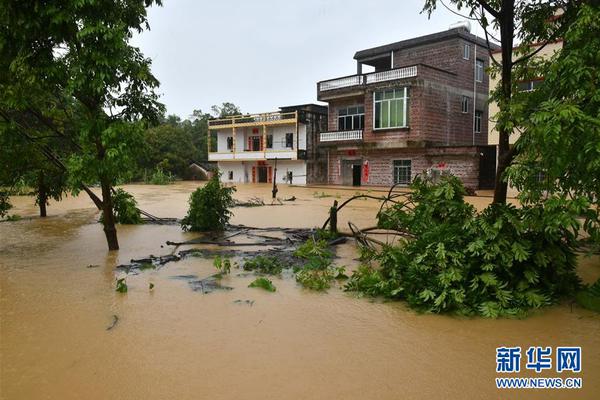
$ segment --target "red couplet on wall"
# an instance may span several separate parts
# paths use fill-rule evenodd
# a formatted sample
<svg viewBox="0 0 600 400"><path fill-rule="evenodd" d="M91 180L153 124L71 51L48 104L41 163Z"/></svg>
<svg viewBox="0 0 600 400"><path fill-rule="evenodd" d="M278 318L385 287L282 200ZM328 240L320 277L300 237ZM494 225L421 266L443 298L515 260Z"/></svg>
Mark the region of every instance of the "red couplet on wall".
<svg viewBox="0 0 600 400"><path fill-rule="evenodd" d="M363 178L361 179L365 182L368 182L369 176L369 164L368 160L365 160L363 163L363 169L362 167L363 174Z"/></svg>

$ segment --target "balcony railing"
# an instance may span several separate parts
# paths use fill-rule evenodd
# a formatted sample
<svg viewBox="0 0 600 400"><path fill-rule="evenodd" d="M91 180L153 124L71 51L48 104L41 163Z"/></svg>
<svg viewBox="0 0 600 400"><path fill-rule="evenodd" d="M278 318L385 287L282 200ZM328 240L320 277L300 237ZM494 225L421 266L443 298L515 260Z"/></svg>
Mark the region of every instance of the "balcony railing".
<svg viewBox="0 0 600 400"><path fill-rule="evenodd" d="M355 140L362 140L363 134L363 130L352 130L348 131L340 131L324 132L320 133L320 142L344 141Z"/></svg>
<svg viewBox="0 0 600 400"><path fill-rule="evenodd" d="M348 87L358 86L366 84L376 83L385 81L409 78L417 76L417 66L415 66L393 69L385 71L350 76L323 81L319 83L319 91L325 91Z"/></svg>
<svg viewBox="0 0 600 400"><path fill-rule="evenodd" d="M208 161L234 161L238 160L242 161L251 160L268 160L272 159L289 160L294 160L298 159L298 150L293 149L280 150L271 150L251 151L247 150L234 152L229 151L227 152L208 152Z"/></svg>
<svg viewBox="0 0 600 400"><path fill-rule="evenodd" d="M273 113L254 114L235 116L221 119L209 120L208 123L209 129L215 129L223 126L234 125L249 124L247 125L258 124L285 123L293 123L297 118L297 112L291 112L285 113L277 112L271 112Z"/></svg>

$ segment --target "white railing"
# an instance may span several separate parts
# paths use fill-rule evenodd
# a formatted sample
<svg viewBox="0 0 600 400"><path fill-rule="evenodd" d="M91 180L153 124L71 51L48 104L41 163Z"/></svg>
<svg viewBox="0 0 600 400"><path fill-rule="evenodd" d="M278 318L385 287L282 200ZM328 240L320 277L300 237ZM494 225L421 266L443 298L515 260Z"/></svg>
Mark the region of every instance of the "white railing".
<svg viewBox="0 0 600 400"><path fill-rule="evenodd" d="M352 130L350 131L344 131L322 132L320 135L320 141L323 142L337 141L356 140L362 140L363 134L363 130Z"/></svg>
<svg viewBox="0 0 600 400"><path fill-rule="evenodd" d="M379 72L371 73L366 75L366 84L392 80L403 79L417 76L417 66L412 66L408 67Z"/></svg>
<svg viewBox="0 0 600 400"><path fill-rule="evenodd" d="M380 82L385 81L409 78L417 76L417 65L413 66L400 68L379 72L375 72L362 75L356 75L319 82L319 91L324 91L336 89Z"/></svg>
<svg viewBox="0 0 600 400"><path fill-rule="evenodd" d="M319 86L319 90L322 91L331 90L345 87L349 87L363 84L364 80L364 75L355 75L353 76L341 78L320 82Z"/></svg>

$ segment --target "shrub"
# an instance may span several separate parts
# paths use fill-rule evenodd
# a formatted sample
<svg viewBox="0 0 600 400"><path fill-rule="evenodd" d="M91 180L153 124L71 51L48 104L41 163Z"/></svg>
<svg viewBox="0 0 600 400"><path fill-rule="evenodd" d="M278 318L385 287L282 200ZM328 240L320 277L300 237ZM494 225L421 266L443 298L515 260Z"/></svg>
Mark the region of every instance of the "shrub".
<svg viewBox="0 0 600 400"><path fill-rule="evenodd" d="M225 187L221 185L219 174L215 174L206 185L197 189L191 194L189 202L190 207L187 214L181 222L182 229L186 231L219 231L224 229L228 222L232 214L229 209L234 206L234 200L231 194L235 191L235 187Z"/></svg>
<svg viewBox="0 0 600 400"><path fill-rule="evenodd" d="M378 216L379 226L409 233L409 238L394 246L385 246L375 257L381 268L361 267L351 278L345 288L371 295L406 299L410 306L428 312L443 313L476 314L488 317L521 315L527 310L556 302L562 296L573 293L579 283L575 270L576 259L574 251L579 225L578 216L587 206L583 203L569 202L562 199L550 199L542 204L520 208L509 205L490 205L480 214L462 200L465 192L461 182L454 176L442 177L437 185L424 178L417 178L413 186L414 192L409 200L382 211Z"/></svg>
<svg viewBox="0 0 600 400"><path fill-rule="evenodd" d="M12 206L9 201L9 194L3 191L0 191L0 218L3 218L8 212L12 207Z"/></svg>
<svg viewBox="0 0 600 400"><path fill-rule="evenodd" d="M229 274L231 270L231 263L230 259L226 257L222 257L219 255L217 255L214 260L213 264L220 274Z"/></svg>
<svg viewBox="0 0 600 400"><path fill-rule="evenodd" d="M259 255L254 258L250 259L245 259L244 262L243 269L249 271L254 271L265 274L274 275L280 274L286 265L282 262L276 257L272 256L265 256Z"/></svg>
<svg viewBox="0 0 600 400"><path fill-rule="evenodd" d="M344 267L335 267L330 265L324 268L314 268L306 267L296 272L296 281L304 287L312 290L321 291L328 289L334 279L347 279Z"/></svg>
<svg viewBox="0 0 600 400"><path fill-rule="evenodd" d="M133 195L120 188L115 190L112 196L114 214L116 222L122 224L142 224L143 222L139 209L137 207L137 203ZM103 215L100 216L100 222L103 218Z"/></svg>
<svg viewBox="0 0 600 400"><path fill-rule="evenodd" d="M276 288L270 280L264 277L260 277L250 283L248 287L255 288L261 288L270 292L275 292Z"/></svg>
<svg viewBox="0 0 600 400"><path fill-rule="evenodd" d="M165 172L161 167L157 166L150 176L147 175L146 170L144 180L147 183L157 185L166 185L171 183L174 181L174 177L169 171Z"/></svg>
<svg viewBox="0 0 600 400"><path fill-rule="evenodd" d="M298 247L294 253L295 256L303 259L320 258L330 259L333 257L333 253L329 249L327 240L323 239L315 239L314 237L310 237L305 243Z"/></svg>

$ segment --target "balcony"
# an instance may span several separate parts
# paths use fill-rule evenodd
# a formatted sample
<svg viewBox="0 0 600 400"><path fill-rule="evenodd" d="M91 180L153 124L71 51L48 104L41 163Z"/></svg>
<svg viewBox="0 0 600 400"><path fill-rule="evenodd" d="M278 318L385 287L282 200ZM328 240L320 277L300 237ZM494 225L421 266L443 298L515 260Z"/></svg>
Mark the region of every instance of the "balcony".
<svg viewBox="0 0 600 400"><path fill-rule="evenodd" d="M318 83L318 89L319 93L345 88L362 88L366 85L382 82L416 77L418 73L418 65L400 68L383 71L356 75L338 78L322 81Z"/></svg>
<svg viewBox="0 0 600 400"><path fill-rule="evenodd" d="M241 161L264 160L272 160L276 159L281 160L298 160L298 151L293 149L287 150L266 150L260 151L216 152L208 152L208 161Z"/></svg>
<svg viewBox="0 0 600 400"><path fill-rule="evenodd" d="M363 130L351 130L349 131L340 131L324 132L320 133L320 142L327 142L348 141L353 141L362 140L363 136Z"/></svg>
<svg viewBox="0 0 600 400"><path fill-rule="evenodd" d="M297 123L298 113L295 111L286 113L277 112L258 114L252 114L236 116L220 119L208 120L208 126L209 130L237 127L252 126L274 125L293 124Z"/></svg>

